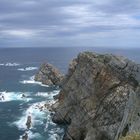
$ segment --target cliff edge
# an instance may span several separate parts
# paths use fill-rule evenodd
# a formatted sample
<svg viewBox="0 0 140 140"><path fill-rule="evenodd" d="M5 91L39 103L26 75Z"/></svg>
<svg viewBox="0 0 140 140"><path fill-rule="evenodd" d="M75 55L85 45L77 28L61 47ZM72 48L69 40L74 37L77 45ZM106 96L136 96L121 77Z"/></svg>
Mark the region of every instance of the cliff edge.
<svg viewBox="0 0 140 140"><path fill-rule="evenodd" d="M63 84L62 89L59 94L59 100L53 106L55 113L52 119L56 123L63 124L67 125L67 129L63 139L66 140L117 140L121 137L134 132L140 132L140 69L140 65L134 63L126 58L109 54L103 55L95 53L88 52L84 52L79 54L77 58L73 60L69 67L68 73Z"/></svg>

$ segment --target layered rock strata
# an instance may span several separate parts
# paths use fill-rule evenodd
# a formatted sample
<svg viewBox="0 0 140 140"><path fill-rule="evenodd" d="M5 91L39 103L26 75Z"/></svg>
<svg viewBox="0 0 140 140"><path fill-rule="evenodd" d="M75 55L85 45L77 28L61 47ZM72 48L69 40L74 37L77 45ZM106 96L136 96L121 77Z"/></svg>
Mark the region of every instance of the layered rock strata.
<svg viewBox="0 0 140 140"><path fill-rule="evenodd" d="M68 126L65 134L63 140L118 140L120 137L136 131L140 131L140 69L140 65L134 63L126 58L109 54L103 55L95 53L88 52L84 52L79 54L77 58L73 60L69 67L68 74L67 74L58 98L60 100L53 105L53 110L55 111L55 115L53 116L53 120L55 123L64 124Z"/></svg>

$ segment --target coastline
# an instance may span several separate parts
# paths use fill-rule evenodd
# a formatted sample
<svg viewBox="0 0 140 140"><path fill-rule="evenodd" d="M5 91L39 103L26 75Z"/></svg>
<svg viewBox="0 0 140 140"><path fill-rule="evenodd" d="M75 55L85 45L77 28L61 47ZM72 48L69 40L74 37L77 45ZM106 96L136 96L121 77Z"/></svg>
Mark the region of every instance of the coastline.
<svg viewBox="0 0 140 140"><path fill-rule="evenodd" d="M129 123L130 119L124 120L126 114L127 103L129 106L129 100L135 104L130 94L132 91L134 95L137 96L139 90L140 72L139 74L140 66L131 61L126 58L118 56L110 55L111 54L102 55L95 53L88 52L84 52L79 54L77 58L73 60L69 67L68 73L65 78L63 82L62 88L58 97L57 95L58 102L52 106L55 113L52 118L53 122L65 125L69 125L64 135L63 140L67 139L86 140L100 140L104 137L108 140L118 140L121 136L127 136L128 130L124 135L123 132L126 126L123 124ZM139 126L135 126L129 133L133 133L134 131L138 130ZM137 110L135 112L131 111L136 114ZM110 101L110 104L106 103ZM132 119L135 116L131 116ZM129 115L131 114L129 110ZM108 124L106 127L106 122ZM100 127L98 126L100 123ZM95 117L98 116L98 118Z"/></svg>

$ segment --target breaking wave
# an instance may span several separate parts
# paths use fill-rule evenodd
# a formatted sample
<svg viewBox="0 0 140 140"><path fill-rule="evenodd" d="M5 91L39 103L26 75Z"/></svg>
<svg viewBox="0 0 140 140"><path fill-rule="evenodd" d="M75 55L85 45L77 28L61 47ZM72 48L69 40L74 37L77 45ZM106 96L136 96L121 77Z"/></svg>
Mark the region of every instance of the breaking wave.
<svg viewBox="0 0 140 140"><path fill-rule="evenodd" d="M46 87L50 87L47 85L45 85L40 82L34 80L34 77L36 76L33 76L28 79L30 80L26 80L20 81L20 83L25 84L35 84Z"/></svg>
<svg viewBox="0 0 140 140"><path fill-rule="evenodd" d="M1 63L0 66L12 67L13 66L19 66L21 64L17 63L11 63L7 62L9 63Z"/></svg>
<svg viewBox="0 0 140 140"><path fill-rule="evenodd" d="M31 71L39 69L36 67L25 67L27 68L22 68L16 69L19 71Z"/></svg>
<svg viewBox="0 0 140 140"><path fill-rule="evenodd" d="M53 102L48 102L42 101L44 102L35 103L30 106L29 107L24 113L23 111L22 117L20 117L16 122L12 123L17 126L19 130L24 130L25 132L24 134L27 133L30 140L35 139L41 139L42 136L41 136L40 132L34 133L35 128L40 125L41 127L44 123L44 130L42 131L48 132L48 136L49 136L48 140L56 140L61 137L56 133L64 132L63 131L61 128L57 128L48 130L48 126L55 126L56 128L56 124L54 124L51 120L51 118L50 113L45 105L46 104L51 105L52 103ZM31 116L31 128L29 129L27 129L27 125L26 124L28 116ZM20 140L22 140L22 139L23 134L22 136L20 136ZM46 120L46 124L45 125L44 120Z"/></svg>
<svg viewBox="0 0 140 140"><path fill-rule="evenodd" d="M30 115L32 119L32 124L31 129L41 121L38 120L42 120L47 118L46 117L44 110L43 112L44 108L44 106L45 102L41 102L39 103L35 103L30 106L29 107L25 112L24 111L22 117L18 119L19 120L13 123L20 129L25 130L27 129L26 123L27 119L27 117Z"/></svg>
<svg viewBox="0 0 140 140"><path fill-rule="evenodd" d="M14 92L10 92L2 91L4 92L0 92L0 102L6 102L18 100L29 101L33 99L29 98L28 99L29 93L27 92L28 93Z"/></svg>
<svg viewBox="0 0 140 140"><path fill-rule="evenodd" d="M55 90L51 92L38 92L34 95L36 96L45 97L48 99L53 101L54 98L53 97L58 94L60 90Z"/></svg>

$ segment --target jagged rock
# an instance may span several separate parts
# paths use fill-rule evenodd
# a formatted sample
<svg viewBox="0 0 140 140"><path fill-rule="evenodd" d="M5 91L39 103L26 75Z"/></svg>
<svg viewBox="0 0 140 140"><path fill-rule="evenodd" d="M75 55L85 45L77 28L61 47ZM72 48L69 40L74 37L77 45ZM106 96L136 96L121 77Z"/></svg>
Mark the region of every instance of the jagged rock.
<svg viewBox="0 0 140 140"><path fill-rule="evenodd" d="M55 113L52 120L56 123L69 124L63 139L68 140L118 140L120 136L125 135L134 131L140 131L140 96L139 84L140 80L140 65L134 63L126 58L110 54L102 55L94 53L89 52L85 52L79 54L77 58L73 60L70 66L68 73L66 77L61 91L59 95L59 103L53 107Z"/></svg>
<svg viewBox="0 0 140 140"><path fill-rule="evenodd" d="M3 93L0 93L0 101L6 100L5 99L5 97Z"/></svg>
<svg viewBox="0 0 140 140"><path fill-rule="evenodd" d="M52 65L48 63L43 63L45 64L42 64L38 72L35 76L35 80L43 83L44 84L51 86L54 85L60 86L62 82L63 78L63 76L59 71L58 69L57 69Z"/></svg>
<svg viewBox="0 0 140 140"><path fill-rule="evenodd" d="M27 129L31 129L30 128L32 124L32 119L30 115L27 117L27 122L26 123Z"/></svg>
<svg viewBox="0 0 140 140"><path fill-rule="evenodd" d="M26 133L22 136L22 140L28 140L28 133Z"/></svg>

